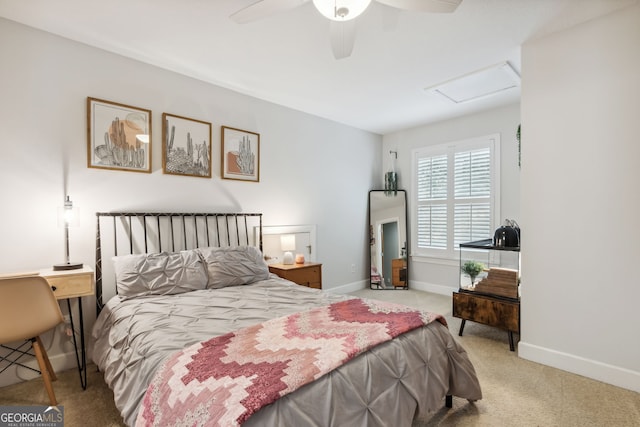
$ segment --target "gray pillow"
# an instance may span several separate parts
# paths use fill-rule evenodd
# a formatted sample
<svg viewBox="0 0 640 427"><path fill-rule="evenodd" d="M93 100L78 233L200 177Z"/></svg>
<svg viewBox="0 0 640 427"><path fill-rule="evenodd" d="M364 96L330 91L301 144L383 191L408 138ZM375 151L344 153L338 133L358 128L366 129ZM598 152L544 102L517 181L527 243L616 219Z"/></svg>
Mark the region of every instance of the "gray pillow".
<svg viewBox="0 0 640 427"><path fill-rule="evenodd" d="M229 286L249 284L261 280L265 280L269 278L269 272L268 267L263 258L262 254L256 247L248 246L240 246L236 247L212 247L196 249L200 254L206 266L209 275L207 288L213 289L217 289Z"/></svg>
<svg viewBox="0 0 640 427"><path fill-rule="evenodd" d="M118 294L125 299L139 296L154 295L169 295L205 289L208 281L206 268L198 254L194 250L171 253L166 252L151 254L142 254L119 256L113 258L117 290Z"/></svg>

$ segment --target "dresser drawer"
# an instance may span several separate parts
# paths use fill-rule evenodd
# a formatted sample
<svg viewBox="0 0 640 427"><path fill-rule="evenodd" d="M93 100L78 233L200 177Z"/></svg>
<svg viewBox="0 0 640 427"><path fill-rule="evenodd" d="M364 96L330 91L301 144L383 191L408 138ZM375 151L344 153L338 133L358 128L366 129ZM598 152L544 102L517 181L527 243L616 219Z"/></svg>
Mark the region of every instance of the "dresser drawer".
<svg viewBox="0 0 640 427"><path fill-rule="evenodd" d="M84 296L93 295L94 291L93 272L88 272L86 273L65 274L57 275L43 275L50 285L57 299L74 298Z"/></svg>
<svg viewBox="0 0 640 427"><path fill-rule="evenodd" d="M303 265L290 265L277 264L269 266L269 270L281 277L296 283L300 285L318 289L322 288L321 264Z"/></svg>
<svg viewBox="0 0 640 427"><path fill-rule="evenodd" d="M318 282L319 278L319 267L310 267L308 268L302 268L295 270L288 271L286 274L288 280L290 280L302 285L309 286L310 283L314 283Z"/></svg>

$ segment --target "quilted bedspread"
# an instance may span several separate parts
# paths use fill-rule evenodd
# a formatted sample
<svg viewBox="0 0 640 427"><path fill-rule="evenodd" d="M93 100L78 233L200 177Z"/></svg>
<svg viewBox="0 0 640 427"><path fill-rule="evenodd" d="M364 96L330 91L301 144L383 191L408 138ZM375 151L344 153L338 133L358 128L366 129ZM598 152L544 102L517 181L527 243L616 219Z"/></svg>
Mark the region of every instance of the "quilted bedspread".
<svg viewBox="0 0 640 427"><path fill-rule="evenodd" d="M264 406L330 372L368 349L435 320L447 324L442 316L387 302L359 299L350 299L271 320L195 344L171 356L157 372L146 393L136 424L140 426L183 425L238 426Z"/></svg>

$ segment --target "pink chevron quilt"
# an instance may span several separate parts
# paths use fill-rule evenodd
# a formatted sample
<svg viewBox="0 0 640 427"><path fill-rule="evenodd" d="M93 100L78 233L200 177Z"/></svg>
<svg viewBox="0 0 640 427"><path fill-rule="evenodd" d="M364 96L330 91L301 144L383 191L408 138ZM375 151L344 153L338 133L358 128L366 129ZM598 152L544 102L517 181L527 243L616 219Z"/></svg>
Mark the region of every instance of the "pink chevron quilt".
<svg viewBox="0 0 640 427"><path fill-rule="evenodd" d="M355 298L267 321L190 346L168 358L158 370L145 395L136 422L136 426L188 425L238 426L264 406L328 373L369 349L399 335L437 320L446 325L446 321L442 316L387 302Z"/></svg>

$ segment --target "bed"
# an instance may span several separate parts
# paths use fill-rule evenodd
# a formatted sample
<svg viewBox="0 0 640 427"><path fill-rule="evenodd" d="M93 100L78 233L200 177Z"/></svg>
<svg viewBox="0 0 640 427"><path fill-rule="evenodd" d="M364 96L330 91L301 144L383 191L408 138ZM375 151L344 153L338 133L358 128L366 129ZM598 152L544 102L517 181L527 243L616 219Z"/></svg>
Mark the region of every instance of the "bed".
<svg viewBox="0 0 640 427"><path fill-rule="evenodd" d="M482 397L477 377L464 349L454 340L441 316L393 304L325 292L300 286L269 273L262 256L262 214L172 213L97 213L96 256L96 288L98 317L92 331L94 345L92 357L114 394L115 403L127 426L182 424L196 425L291 426L410 426L413 419L442 408L447 397L454 396L474 401Z"/></svg>

